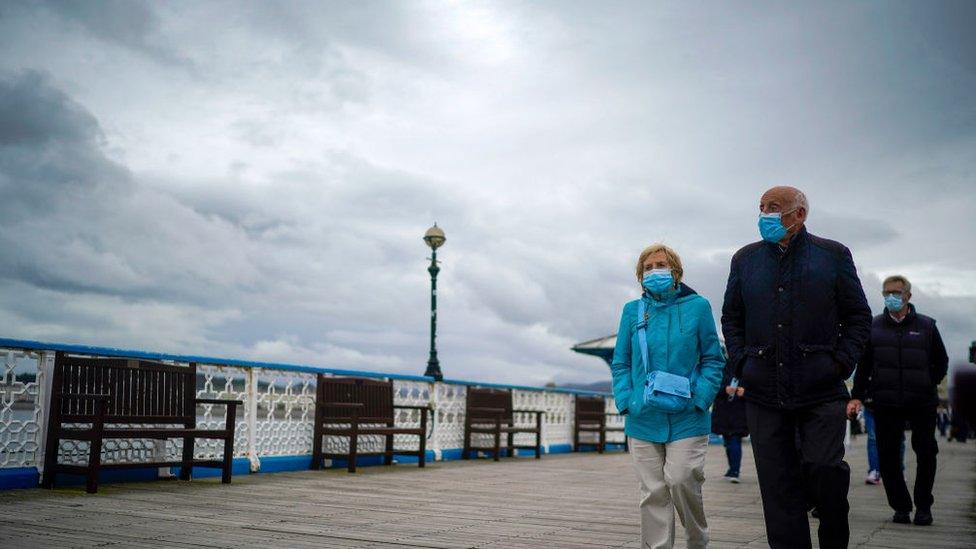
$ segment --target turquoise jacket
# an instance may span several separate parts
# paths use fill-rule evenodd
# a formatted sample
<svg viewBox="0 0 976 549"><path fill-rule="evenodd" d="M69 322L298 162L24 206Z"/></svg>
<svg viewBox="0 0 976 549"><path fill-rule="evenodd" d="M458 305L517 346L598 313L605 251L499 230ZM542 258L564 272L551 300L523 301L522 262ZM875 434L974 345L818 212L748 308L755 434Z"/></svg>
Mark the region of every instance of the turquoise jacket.
<svg viewBox="0 0 976 549"><path fill-rule="evenodd" d="M718 391L725 366L725 361L717 334L711 308L707 300L682 283L678 288L660 296L651 296L648 292L642 296L648 316L647 339L650 369L644 364L638 340L637 321L637 300L626 303L623 309L611 368L613 379L613 392L618 411L625 414L625 431L628 436L656 443L667 443L686 438L709 434L711 421L709 409ZM691 378L694 368L699 368L699 373L692 388L692 405L682 412L671 414L643 408L643 391L648 371L659 370Z"/></svg>

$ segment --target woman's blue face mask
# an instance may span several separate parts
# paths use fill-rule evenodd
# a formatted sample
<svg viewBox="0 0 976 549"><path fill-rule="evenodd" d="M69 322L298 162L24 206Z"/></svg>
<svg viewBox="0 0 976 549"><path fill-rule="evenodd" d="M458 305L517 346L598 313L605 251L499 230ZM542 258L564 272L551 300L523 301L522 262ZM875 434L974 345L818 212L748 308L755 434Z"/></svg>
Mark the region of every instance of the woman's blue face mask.
<svg viewBox="0 0 976 549"><path fill-rule="evenodd" d="M643 288L655 294L661 294L673 288L674 284L673 276L671 270L666 268L645 271L642 281Z"/></svg>

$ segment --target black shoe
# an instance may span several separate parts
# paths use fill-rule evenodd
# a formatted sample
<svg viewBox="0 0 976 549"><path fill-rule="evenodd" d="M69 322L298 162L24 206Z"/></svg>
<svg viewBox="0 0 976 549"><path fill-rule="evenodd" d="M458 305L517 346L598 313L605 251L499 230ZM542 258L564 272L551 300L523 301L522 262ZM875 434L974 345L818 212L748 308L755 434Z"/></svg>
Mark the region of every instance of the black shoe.
<svg viewBox="0 0 976 549"><path fill-rule="evenodd" d="M927 526L933 524L933 518L930 510L921 510L916 510L914 521L914 525Z"/></svg>
<svg viewBox="0 0 976 549"><path fill-rule="evenodd" d="M911 517L909 512L895 512L892 519L893 523L906 524L911 524Z"/></svg>

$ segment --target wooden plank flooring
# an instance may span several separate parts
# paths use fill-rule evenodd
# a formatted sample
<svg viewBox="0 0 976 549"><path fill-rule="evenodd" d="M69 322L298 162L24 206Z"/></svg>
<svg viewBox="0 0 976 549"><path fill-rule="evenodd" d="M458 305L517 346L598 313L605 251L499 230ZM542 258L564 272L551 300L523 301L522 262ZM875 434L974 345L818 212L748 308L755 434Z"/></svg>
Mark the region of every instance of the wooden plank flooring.
<svg viewBox="0 0 976 549"><path fill-rule="evenodd" d="M103 485L96 496L86 495L80 487L0 492L0 547L199 547L380 548L405 547L556 548L639 547L635 481L629 455L584 453L515 460L432 463L425 470L406 465L361 468L354 476L340 470L235 476L233 484L225 487L215 479ZM940 442L939 469L936 486L935 525L927 528L892 524L882 487L862 484L865 470L864 436L857 438L847 456L852 466L852 547L930 549L976 547L976 445ZM766 547L759 495L751 453L745 445L742 484L732 486L721 479L726 465L722 446L709 447L705 501L713 548ZM909 481L913 481L914 457L909 451ZM685 546L680 525L678 547Z"/></svg>

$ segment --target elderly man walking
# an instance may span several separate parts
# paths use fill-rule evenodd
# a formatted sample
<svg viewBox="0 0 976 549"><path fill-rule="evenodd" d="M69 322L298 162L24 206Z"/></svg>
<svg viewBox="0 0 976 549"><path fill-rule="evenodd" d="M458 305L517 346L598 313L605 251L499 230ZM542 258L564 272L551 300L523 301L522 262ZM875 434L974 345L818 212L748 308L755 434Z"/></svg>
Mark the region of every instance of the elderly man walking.
<svg viewBox="0 0 976 549"><path fill-rule="evenodd" d="M871 314L849 250L842 244L809 234L804 226L810 209L805 195L794 187L774 187L761 196L759 226L762 241L745 246L733 255L722 312L722 326L731 364L745 392L747 421L756 462L769 546L775 549L811 548L807 511L809 498L820 513L819 542L822 549L847 547L849 538L848 501L850 470L843 458L847 403L850 397L843 381L851 375L870 335Z"/></svg>
<svg viewBox="0 0 976 549"><path fill-rule="evenodd" d="M899 523L910 523L913 503L904 479L901 453L906 422L912 427L912 446L917 458L917 472L914 489L915 525L932 524L931 507L934 501L932 492L936 471L937 442L935 436L938 400L937 387L947 373L948 355L934 319L918 313L910 302L912 286L905 276L895 275L884 279L882 292L885 302L885 311L874 318L869 341L854 378L853 398L848 405L848 414L855 417L863 404L874 412L880 473L889 504L895 512L892 521Z"/></svg>

